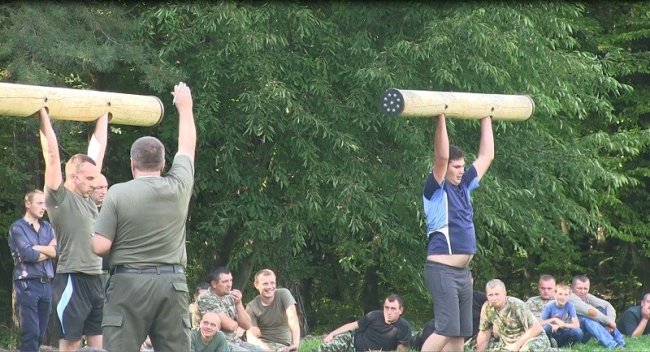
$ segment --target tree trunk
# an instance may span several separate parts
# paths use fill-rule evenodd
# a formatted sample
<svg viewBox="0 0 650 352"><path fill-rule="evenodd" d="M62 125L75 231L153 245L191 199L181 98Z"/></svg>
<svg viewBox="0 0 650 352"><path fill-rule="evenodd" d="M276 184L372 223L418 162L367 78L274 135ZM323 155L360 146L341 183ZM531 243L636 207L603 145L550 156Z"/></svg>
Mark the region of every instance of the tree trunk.
<svg viewBox="0 0 650 352"><path fill-rule="evenodd" d="M373 310L376 310L378 303L380 300L378 293L378 282L377 267L371 265L366 271L364 275L364 282L363 284L361 301L363 312L364 314Z"/></svg>

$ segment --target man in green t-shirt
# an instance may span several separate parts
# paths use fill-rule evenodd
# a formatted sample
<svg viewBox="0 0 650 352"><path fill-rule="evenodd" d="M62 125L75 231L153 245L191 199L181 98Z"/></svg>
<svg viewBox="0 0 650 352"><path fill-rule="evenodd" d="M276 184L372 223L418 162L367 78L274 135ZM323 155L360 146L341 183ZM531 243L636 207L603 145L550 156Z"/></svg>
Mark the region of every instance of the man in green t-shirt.
<svg viewBox="0 0 650 352"><path fill-rule="evenodd" d="M97 119L96 126L88 148L88 154L77 154L70 157L65 167L65 180L63 179L58 142L46 108L39 110L41 146L45 162L44 189L47 211L55 232L59 248L56 274L53 281L53 303L59 336L59 349L63 351L78 350L81 346L81 339L84 334L90 347L102 348L102 311L104 295L101 277L101 259L90 250L92 232L98 210L90 195L94 181L101 171L107 141L108 115L105 114Z"/></svg>
<svg viewBox="0 0 650 352"><path fill-rule="evenodd" d="M248 342L268 350L287 351L297 351L300 343L300 328L296 308L296 302L289 290L282 288L276 288L276 277L273 271L265 268L256 273L254 284L260 294L248 303L246 309L251 319L251 325L246 334Z"/></svg>
<svg viewBox="0 0 650 352"><path fill-rule="evenodd" d="M191 352L231 352L224 333L220 331L221 322L218 313L212 312L206 312L201 319L198 329L192 330L191 335Z"/></svg>
<svg viewBox="0 0 650 352"><path fill-rule="evenodd" d="M144 336L149 335L155 351L186 351L190 349L190 323L188 311L188 289L185 274L187 260L185 243L186 239L185 225L194 181L194 159L196 143L196 130L192 108L193 103L190 89L182 82L174 87L173 95L179 116L178 151L167 174L162 176L165 163L165 147L158 139L149 136L138 138L131 147L131 169L134 178L127 182L115 184L108 190L96 224L92 245L95 254L103 256L109 255L111 277L106 292L103 322L105 349L112 351L138 351Z"/></svg>

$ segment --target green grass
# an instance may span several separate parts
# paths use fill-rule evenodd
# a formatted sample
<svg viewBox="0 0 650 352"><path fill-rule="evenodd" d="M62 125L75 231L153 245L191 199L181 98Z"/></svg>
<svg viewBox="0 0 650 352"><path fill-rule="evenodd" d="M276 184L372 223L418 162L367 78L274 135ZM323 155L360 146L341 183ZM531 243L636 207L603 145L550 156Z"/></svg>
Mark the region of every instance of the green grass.
<svg viewBox="0 0 650 352"><path fill-rule="evenodd" d="M650 336L646 335L638 338L625 338L627 348L623 350L609 350L601 346L595 339L591 339L587 344L580 344L576 345L571 348L562 348L561 351L590 352L609 352L614 351L637 352L650 352ZM311 352L316 351L321 342L323 336L309 336L301 341L299 352ZM466 352L472 351L474 350L466 350Z"/></svg>

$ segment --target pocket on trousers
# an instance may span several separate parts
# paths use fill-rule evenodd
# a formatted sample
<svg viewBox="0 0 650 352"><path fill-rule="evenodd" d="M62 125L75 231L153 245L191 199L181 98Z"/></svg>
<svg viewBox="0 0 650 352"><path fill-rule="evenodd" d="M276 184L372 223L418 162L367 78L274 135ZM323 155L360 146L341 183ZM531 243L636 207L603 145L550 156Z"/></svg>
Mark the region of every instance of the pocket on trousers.
<svg viewBox="0 0 650 352"><path fill-rule="evenodd" d="M188 330L192 329L191 328L191 323L189 317L185 316L184 315L182 319L183 323L183 327Z"/></svg>
<svg viewBox="0 0 650 352"><path fill-rule="evenodd" d="M189 291L188 287L186 283L173 283L173 286L175 291L189 293Z"/></svg>
<svg viewBox="0 0 650 352"><path fill-rule="evenodd" d="M105 315L102 320L102 327L121 327L123 323L123 316L107 316Z"/></svg>

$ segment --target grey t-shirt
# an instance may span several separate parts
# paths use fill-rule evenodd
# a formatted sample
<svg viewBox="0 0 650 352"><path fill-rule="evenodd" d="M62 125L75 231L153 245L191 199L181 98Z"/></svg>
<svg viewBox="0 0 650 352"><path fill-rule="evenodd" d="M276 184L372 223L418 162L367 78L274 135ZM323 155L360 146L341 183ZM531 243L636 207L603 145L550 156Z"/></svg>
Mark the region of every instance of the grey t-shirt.
<svg viewBox="0 0 650 352"><path fill-rule="evenodd" d="M186 221L193 184L193 162L187 155L177 154L167 175L163 176L139 177L127 182L115 184L108 191L95 226L95 232L113 241L109 259L111 267L118 265L127 265L135 267L141 267L165 264L179 264L185 266L187 261L185 242L186 238Z"/></svg>
<svg viewBox="0 0 650 352"><path fill-rule="evenodd" d="M289 290L282 288L278 288L275 292L275 296L273 302L268 306L263 305L259 295L247 304L246 310L251 318L251 322L252 326L257 326L261 332L261 339L279 343L289 346L292 342L292 336L289 328L286 310L289 306L297 304Z"/></svg>
<svg viewBox="0 0 650 352"><path fill-rule="evenodd" d="M97 207L90 197L85 198L80 195L65 188L62 182L57 191L45 186L45 199L49 218L54 228L58 244L58 254L57 273L73 273L77 272L92 275L101 274L102 259L92 252L92 239L93 227L98 214Z"/></svg>

